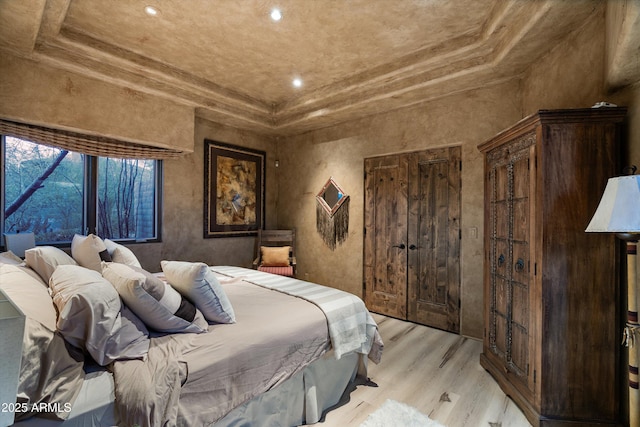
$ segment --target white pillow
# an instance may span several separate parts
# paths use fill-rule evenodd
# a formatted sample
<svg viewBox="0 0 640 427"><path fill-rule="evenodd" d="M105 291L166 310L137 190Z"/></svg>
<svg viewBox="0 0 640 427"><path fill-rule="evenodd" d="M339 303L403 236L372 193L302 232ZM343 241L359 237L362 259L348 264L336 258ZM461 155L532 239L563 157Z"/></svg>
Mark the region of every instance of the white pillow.
<svg viewBox="0 0 640 427"><path fill-rule="evenodd" d="M27 266L36 271L41 278L48 284L50 278L57 266L62 265L77 265L76 261L70 256L60 249L52 246L39 246L25 251L25 259Z"/></svg>
<svg viewBox="0 0 640 427"><path fill-rule="evenodd" d="M71 254L78 264L84 267L100 272L102 261L111 261L111 258L104 243L100 237L90 234L87 236L83 236L75 234L72 240L71 247Z"/></svg>
<svg viewBox="0 0 640 427"><path fill-rule="evenodd" d="M67 342L76 347L87 351L98 364L104 366L116 360L141 358L148 353L149 345L148 330L121 302L119 295L112 285L97 272L80 266L62 265L55 270L50 279L50 287L53 292L53 300L58 310L57 329Z"/></svg>
<svg viewBox="0 0 640 427"><path fill-rule="evenodd" d="M161 266L167 281L179 292L188 299L195 304L197 308L201 311L207 320L220 323L236 323L235 314L232 306L226 294L213 273L207 265L203 263L196 263L177 261L161 261Z"/></svg>
<svg viewBox="0 0 640 427"><path fill-rule="evenodd" d="M107 249L111 257L113 262L115 262L137 267L142 268L140 263L134 253L128 248L120 244L108 239L105 239L104 242Z"/></svg>
<svg viewBox="0 0 640 427"><path fill-rule="evenodd" d="M115 288L128 307L149 327L161 332L191 332L198 333L207 331L208 325L201 312L169 285L144 270L118 263L103 263L102 274Z"/></svg>

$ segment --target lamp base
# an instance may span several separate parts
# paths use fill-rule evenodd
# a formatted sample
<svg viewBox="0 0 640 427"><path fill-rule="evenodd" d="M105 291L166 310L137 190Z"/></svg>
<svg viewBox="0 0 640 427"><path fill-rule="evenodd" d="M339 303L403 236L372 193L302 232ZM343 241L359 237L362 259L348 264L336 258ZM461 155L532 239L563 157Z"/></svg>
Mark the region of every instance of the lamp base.
<svg viewBox="0 0 640 427"><path fill-rule="evenodd" d="M629 359L628 368L629 392L629 416L630 426L640 426L640 387L638 373L638 344L636 339L640 328L638 321L637 278L637 240L639 236L636 234L626 234L627 266L628 302L627 321L624 343L627 346Z"/></svg>

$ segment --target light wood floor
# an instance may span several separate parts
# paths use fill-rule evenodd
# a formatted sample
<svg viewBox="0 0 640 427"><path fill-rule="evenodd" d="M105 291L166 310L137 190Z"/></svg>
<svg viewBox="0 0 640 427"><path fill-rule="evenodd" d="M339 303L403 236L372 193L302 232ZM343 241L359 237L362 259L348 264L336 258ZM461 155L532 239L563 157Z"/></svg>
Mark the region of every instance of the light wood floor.
<svg viewBox="0 0 640 427"><path fill-rule="evenodd" d="M358 426L388 398L408 404L448 427L478 426L497 427L526 427L531 426L512 400L505 395L494 380L479 364L479 356L482 351L481 341L375 314L374 315L385 345L382 362L378 365L369 363L369 377L377 386L358 385L350 394L347 401L329 412L323 422L317 425L325 427Z"/></svg>

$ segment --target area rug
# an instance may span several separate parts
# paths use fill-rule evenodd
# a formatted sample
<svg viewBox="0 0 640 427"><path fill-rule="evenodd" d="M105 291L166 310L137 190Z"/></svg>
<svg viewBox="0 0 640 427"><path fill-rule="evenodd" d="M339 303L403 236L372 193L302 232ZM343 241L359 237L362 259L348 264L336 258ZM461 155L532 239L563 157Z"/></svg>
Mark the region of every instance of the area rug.
<svg viewBox="0 0 640 427"><path fill-rule="evenodd" d="M374 412L362 423L360 427L388 427L392 426L397 427L444 427L443 425L431 419L414 408L405 404L389 399L383 403L383 405Z"/></svg>

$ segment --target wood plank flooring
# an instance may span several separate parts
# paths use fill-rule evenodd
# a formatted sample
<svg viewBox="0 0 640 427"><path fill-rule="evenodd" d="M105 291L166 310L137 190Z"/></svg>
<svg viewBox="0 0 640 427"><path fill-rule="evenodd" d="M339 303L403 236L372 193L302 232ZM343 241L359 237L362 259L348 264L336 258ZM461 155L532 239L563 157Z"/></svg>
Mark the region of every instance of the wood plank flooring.
<svg viewBox="0 0 640 427"><path fill-rule="evenodd" d="M358 426L388 398L408 404L448 427L530 427L529 423L513 401L504 394L494 380L479 364L479 356L482 351L482 343L476 340L373 313L385 345L382 362L378 365L369 362L369 378L378 386L360 385L332 410L318 426L329 427Z"/></svg>

